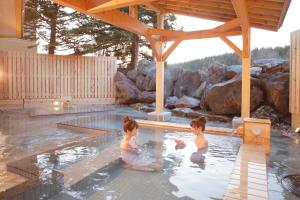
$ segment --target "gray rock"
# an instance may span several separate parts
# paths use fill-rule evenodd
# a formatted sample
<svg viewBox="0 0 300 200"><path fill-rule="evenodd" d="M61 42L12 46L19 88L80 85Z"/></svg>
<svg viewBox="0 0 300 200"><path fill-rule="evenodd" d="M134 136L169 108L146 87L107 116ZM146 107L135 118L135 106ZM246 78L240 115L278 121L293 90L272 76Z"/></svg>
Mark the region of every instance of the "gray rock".
<svg viewBox="0 0 300 200"><path fill-rule="evenodd" d="M184 96L179 99L178 100L176 103L175 107L180 108L184 107L185 108L192 108L199 107L200 102L199 100L192 97L186 96Z"/></svg>
<svg viewBox="0 0 300 200"><path fill-rule="evenodd" d="M253 65L256 67L261 67L263 73L269 73L284 72L288 72L289 70L289 65L288 61L282 59L272 58L270 59L261 59L253 61Z"/></svg>
<svg viewBox="0 0 300 200"><path fill-rule="evenodd" d="M190 108L176 108L172 110L171 109L172 115L180 117L186 117L187 115L187 113L194 111Z"/></svg>
<svg viewBox="0 0 300 200"><path fill-rule="evenodd" d="M237 75L241 74L242 72L242 66L240 65L231 65L226 68L225 78L226 80L230 80L231 79ZM255 77L259 76L262 71L262 68L260 67L251 67L250 70L251 76Z"/></svg>
<svg viewBox="0 0 300 200"><path fill-rule="evenodd" d="M177 104L178 98L175 96L171 96L167 98L166 99L165 107L170 108L168 109L172 109L175 108L176 102Z"/></svg>
<svg viewBox="0 0 300 200"><path fill-rule="evenodd" d="M134 109L141 111L148 112L146 113L151 112L155 111L155 107L154 107L150 104L138 103L134 103L136 104L130 104L129 106L133 108Z"/></svg>
<svg viewBox="0 0 300 200"><path fill-rule="evenodd" d="M208 80L207 78L208 82L209 83L213 84L222 82L226 80L225 76L226 70L226 65L216 64L212 64L214 65L209 66L208 71L208 76L207 74Z"/></svg>
<svg viewBox="0 0 300 200"><path fill-rule="evenodd" d="M225 78L227 80L231 79L238 74L241 74L242 72L242 66L240 65L233 65L226 67Z"/></svg>
<svg viewBox="0 0 300 200"><path fill-rule="evenodd" d="M154 69L150 71L149 70L147 76L140 74L136 77L136 84L138 88L142 91L155 91L156 89L156 70ZM164 75L164 97L166 98L171 95L173 94L174 80L173 82L172 77L169 71L169 70L166 69Z"/></svg>
<svg viewBox="0 0 300 200"><path fill-rule="evenodd" d="M240 114L241 110L241 74L228 81L217 84L214 85L208 92L207 98L206 98L205 102L214 114ZM250 102L251 110L252 111L256 108L262 103L263 99L263 92L260 88L259 81L253 78L251 80L251 92L250 96L251 98Z"/></svg>
<svg viewBox="0 0 300 200"><path fill-rule="evenodd" d="M155 62L150 61L145 59L143 59L139 61L137 66L137 70L138 74L140 74L146 76L150 73L152 73L153 70L155 70L155 66L156 66Z"/></svg>
<svg viewBox="0 0 300 200"><path fill-rule="evenodd" d="M137 88L133 82L126 77L123 73L119 72L117 72L114 78L115 83L116 87L117 101L122 104L128 104L137 103L138 101L138 97L140 93L139 89Z"/></svg>
<svg viewBox="0 0 300 200"><path fill-rule="evenodd" d="M260 75L262 71L262 68L260 67L252 67L250 68L251 72L250 70L251 76L256 77Z"/></svg>
<svg viewBox="0 0 300 200"><path fill-rule="evenodd" d="M137 70L133 69L129 71L128 71L126 75L128 78L134 82L136 81L136 78L138 74Z"/></svg>
<svg viewBox="0 0 300 200"><path fill-rule="evenodd" d="M202 81L201 78L200 74L196 71L197 72L193 71L184 70L180 75L174 86L174 95L178 97L187 96L194 96L194 94L197 89Z"/></svg>
<svg viewBox="0 0 300 200"><path fill-rule="evenodd" d="M203 95L204 94L207 83L205 80L204 83L203 81L195 92L193 97L201 99L201 98Z"/></svg>
<svg viewBox="0 0 300 200"><path fill-rule="evenodd" d="M153 92L146 91L141 92L138 96L139 101L140 101L144 103L150 103L148 104L155 102L156 94L156 93L152 91Z"/></svg>

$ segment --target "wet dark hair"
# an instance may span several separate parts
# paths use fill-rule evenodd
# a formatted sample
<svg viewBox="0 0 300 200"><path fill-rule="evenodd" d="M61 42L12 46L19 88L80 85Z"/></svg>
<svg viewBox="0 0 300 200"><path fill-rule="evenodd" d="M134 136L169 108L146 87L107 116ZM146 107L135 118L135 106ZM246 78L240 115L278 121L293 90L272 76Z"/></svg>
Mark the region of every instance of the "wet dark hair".
<svg viewBox="0 0 300 200"><path fill-rule="evenodd" d="M124 116L123 123L123 129L125 132L130 131L131 131L135 128L138 128L138 124L135 120L131 119L127 116L125 118Z"/></svg>
<svg viewBox="0 0 300 200"><path fill-rule="evenodd" d="M205 129L206 122L206 118L202 116L200 117L199 117L195 119L190 122L190 126L193 127L199 128L200 127L201 127L203 132Z"/></svg>

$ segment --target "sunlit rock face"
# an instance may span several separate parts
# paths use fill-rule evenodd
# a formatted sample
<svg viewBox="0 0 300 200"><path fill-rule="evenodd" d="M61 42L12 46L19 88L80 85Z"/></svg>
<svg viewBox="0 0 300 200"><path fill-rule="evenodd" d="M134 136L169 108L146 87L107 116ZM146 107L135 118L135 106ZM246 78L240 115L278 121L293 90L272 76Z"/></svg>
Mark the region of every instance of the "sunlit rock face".
<svg viewBox="0 0 300 200"><path fill-rule="evenodd" d="M114 78L116 89L117 101L122 104L129 104L138 102L138 96L139 96L141 92L140 91L131 80L128 79L123 73L119 72L117 72Z"/></svg>
<svg viewBox="0 0 300 200"><path fill-rule="evenodd" d="M174 95L178 97L187 96L193 96L195 92L201 83L202 81L201 75L196 71L193 71L183 70L180 75L174 86Z"/></svg>
<svg viewBox="0 0 300 200"><path fill-rule="evenodd" d="M232 79L215 85L208 91L207 97L205 101L211 111L215 114L239 114L241 111L241 85L242 83L240 75ZM259 81L252 78L251 81L251 95L250 93L251 100L250 104L251 106L251 110L253 110L261 104L263 100L263 92L260 88Z"/></svg>
<svg viewBox="0 0 300 200"><path fill-rule="evenodd" d="M272 106L275 110L283 115L285 115L289 114L289 73L285 73L277 72L277 73L266 76L268 77L262 78L263 87L265 94L265 99L268 104Z"/></svg>
<svg viewBox="0 0 300 200"><path fill-rule="evenodd" d="M241 83L242 65L234 65L228 66L220 64L211 64L207 69L195 70L187 70L183 68L165 68L164 79L164 89L165 107L169 109L175 109L173 114L189 117L198 116L200 111L210 112L212 114L228 115L237 114L239 115L241 111ZM282 115L288 115L289 89L289 65L287 61L280 59L262 59L253 61L250 69L251 75L251 111L253 111L262 105L269 105ZM120 103L126 104L140 102L144 104L155 103L156 77L156 63L143 59L139 63L136 69L128 71L126 80L122 75L122 80L117 83L118 97ZM188 109L176 109L176 108L192 108L192 110Z"/></svg>

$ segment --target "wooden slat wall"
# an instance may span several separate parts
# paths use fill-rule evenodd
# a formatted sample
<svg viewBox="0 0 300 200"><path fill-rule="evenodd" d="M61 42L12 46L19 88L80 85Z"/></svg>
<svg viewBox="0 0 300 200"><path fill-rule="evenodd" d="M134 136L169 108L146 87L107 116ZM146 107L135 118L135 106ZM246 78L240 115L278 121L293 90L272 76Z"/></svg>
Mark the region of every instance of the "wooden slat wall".
<svg viewBox="0 0 300 200"><path fill-rule="evenodd" d="M42 99L52 99L64 97L72 97L73 99L102 98L115 98L115 86L113 81L113 77L117 70L116 61L115 57L105 57L101 56L95 57L46 55L20 52L8 52L0 51L0 100Z"/></svg>
<svg viewBox="0 0 300 200"><path fill-rule="evenodd" d="M296 31L291 33L291 42L290 63L290 112L294 114L300 114L300 30Z"/></svg>

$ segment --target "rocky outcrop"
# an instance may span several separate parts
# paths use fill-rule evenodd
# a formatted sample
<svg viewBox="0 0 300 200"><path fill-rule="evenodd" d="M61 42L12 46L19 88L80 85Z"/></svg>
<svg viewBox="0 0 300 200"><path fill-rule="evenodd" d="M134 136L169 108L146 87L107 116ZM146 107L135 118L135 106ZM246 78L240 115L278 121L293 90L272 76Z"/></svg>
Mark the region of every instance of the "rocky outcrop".
<svg viewBox="0 0 300 200"><path fill-rule="evenodd" d="M226 80L230 80L231 79L237 75L241 74L242 72L242 66L240 65L231 65L226 68L225 78ZM262 71L262 68L260 67L252 67L251 66L250 71L252 77L255 77L259 76Z"/></svg>
<svg viewBox="0 0 300 200"><path fill-rule="evenodd" d="M283 73L280 72L267 76L262 79L263 84L263 88L265 92L265 99L268 103L269 105L273 106L275 110L283 115L287 115L289 112L289 73Z"/></svg>
<svg viewBox="0 0 300 200"><path fill-rule="evenodd" d="M226 80L225 76L226 70L226 65L216 64L212 65L208 68L208 70L207 79L208 83L214 84L222 82Z"/></svg>
<svg viewBox="0 0 300 200"><path fill-rule="evenodd" d="M207 84L206 80L205 82L204 80L200 85L195 92L193 97L200 99L202 99L200 98L204 95Z"/></svg>
<svg viewBox="0 0 300 200"><path fill-rule="evenodd" d="M265 73L269 73L284 72L288 72L289 70L289 65L288 61L281 59L273 58L271 59L261 59L253 61L253 66L260 67L262 68L262 72Z"/></svg>
<svg viewBox="0 0 300 200"><path fill-rule="evenodd" d="M236 76L236 77L228 81L223 82L218 84L215 84L208 92L207 98L206 98L205 102L208 106L211 111L215 114L240 114L241 110L241 76ZM259 86L259 82L255 79L251 79L251 100L250 104L251 108L249 109L253 110L261 104L263 100L263 93Z"/></svg>
<svg viewBox="0 0 300 200"><path fill-rule="evenodd" d="M236 65L227 66L219 64L214 64L206 69L202 69L198 71L186 70L178 68L165 68L164 83L165 107L173 110L172 112L178 116L183 116L191 118L204 115L213 120L222 121L226 121L226 119L215 119L211 116L216 116L216 114L225 115L240 114L241 106L241 81L242 65ZM251 112L263 103L270 105L275 111L284 115L288 115L289 87L289 71L288 62L280 59L261 59L253 62L251 69ZM141 60L136 69L128 71L126 77L118 72L115 78L117 90L117 98L120 103L127 104L141 102L145 105L138 108L147 112L153 111L155 108L156 70L155 63L147 60Z"/></svg>
<svg viewBox="0 0 300 200"><path fill-rule="evenodd" d="M193 71L183 70L180 75L174 86L174 95L178 97L187 96L194 96L194 94L197 89L201 83L201 78L200 74L196 71Z"/></svg>
<svg viewBox="0 0 300 200"><path fill-rule="evenodd" d="M130 104L138 102L138 96L139 96L141 92L140 91L131 80L128 79L123 73L119 72L117 72L114 78L116 89L117 101L122 104Z"/></svg>
<svg viewBox="0 0 300 200"><path fill-rule="evenodd" d="M150 73L155 70L155 62L144 59L143 59L139 61L137 66L137 70L138 74L140 74L146 76Z"/></svg>
<svg viewBox="0 0 300 200"><path fill-rule="evenodd" d="M133 70L128 71L126 75L128 78L134 82L136 81L136 78L138 74L137 70L133 69Z"/></svg>
<svg viewBox="0 0 300 200"><path fill-rule="evenodd" d="M194 108L199 107L200 101L198 99L187 96L185 96L181 97L181 98L177 100L175 107L178 108Z"/></svg>
<svg viewBox="0 0 300 200"><path fill-rule="evenodd" d="M138 96L138 100L145 103L150 103L148 104L155 102L156 95L157 94L153 91L148 92L150 91L145 91L141 92Z"/></svg>

